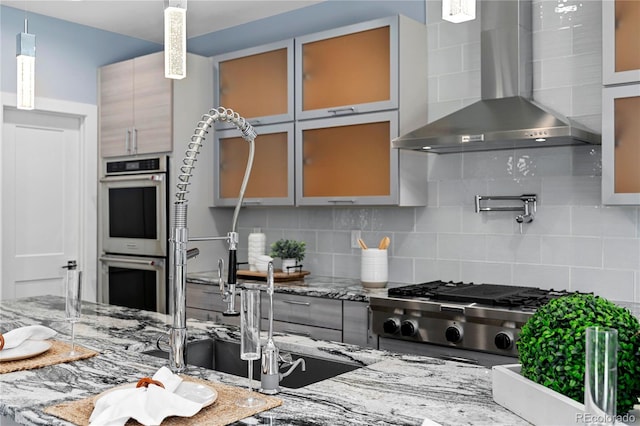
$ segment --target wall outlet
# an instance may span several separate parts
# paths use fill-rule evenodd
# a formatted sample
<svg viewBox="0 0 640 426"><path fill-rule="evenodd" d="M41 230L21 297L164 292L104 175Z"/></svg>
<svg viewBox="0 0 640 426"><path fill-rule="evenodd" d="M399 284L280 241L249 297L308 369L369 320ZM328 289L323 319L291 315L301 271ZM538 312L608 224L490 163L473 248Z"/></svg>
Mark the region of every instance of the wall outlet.
<svg viewBox="0 0 640 426"><path fill-rule="evenodd" d="M351 233L351 248L360 248L358 241L361 237L361 230L352 230Z"/></svg>

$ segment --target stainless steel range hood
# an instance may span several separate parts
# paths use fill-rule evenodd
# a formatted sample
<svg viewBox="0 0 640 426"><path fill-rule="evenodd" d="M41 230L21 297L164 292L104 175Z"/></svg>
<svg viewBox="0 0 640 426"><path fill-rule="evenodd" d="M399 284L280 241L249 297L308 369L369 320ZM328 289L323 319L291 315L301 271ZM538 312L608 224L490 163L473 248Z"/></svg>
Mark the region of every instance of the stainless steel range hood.
<svg viewBox="0 0 640 426"><path fill-rule="evenodd" d="M532 8L530 0L480 0L481 7L481 100L462 109L393 140L393 148L417 150L438 153L446 153L585 144L601 144L601 137L571 120L532 102Z"/></svg>

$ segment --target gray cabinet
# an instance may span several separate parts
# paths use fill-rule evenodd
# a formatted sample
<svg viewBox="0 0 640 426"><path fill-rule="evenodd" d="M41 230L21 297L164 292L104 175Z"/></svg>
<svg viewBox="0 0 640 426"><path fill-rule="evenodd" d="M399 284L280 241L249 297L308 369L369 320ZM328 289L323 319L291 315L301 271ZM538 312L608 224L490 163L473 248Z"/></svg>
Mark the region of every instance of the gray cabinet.
<svg viewBox="0 0 640 426"><path fill-rule="evenodd" d="M187 283L187 290L186 298L187 310L187 318L194 318L209 321L213 321L217 323L239 326L240 324L239 316L225 316L222 314L226 308L226 303L222 301L222 298L218 287L211 285L206 285ZM239 311L240 305L240 297L238 293L236 296L236 306Z"/></svg>
<svg viewBox="0 0 640 426"><path fill-rule="evenodd" d="M368 303L363 302L349 301L344 300L343 303L343 342L360 346L377 348L377 337L372 333L371 326L371 314Z"/></svg>

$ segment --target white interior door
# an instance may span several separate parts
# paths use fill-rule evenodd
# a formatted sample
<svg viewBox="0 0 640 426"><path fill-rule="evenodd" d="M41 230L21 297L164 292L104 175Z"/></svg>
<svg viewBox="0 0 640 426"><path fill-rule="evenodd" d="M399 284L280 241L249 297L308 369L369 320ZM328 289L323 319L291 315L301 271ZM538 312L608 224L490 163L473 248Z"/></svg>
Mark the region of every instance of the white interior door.
<svg viewBox="0 0 640 426"><path fill-rule="evenodd" d="M77 117L51 113L5 109L2 144L2 216L2 282L0 299L51 294L63 295L64 266L68 260L78 260L81 250L81 235L80 204L82 184L80 161L80 136L81 120Z"/></svg>

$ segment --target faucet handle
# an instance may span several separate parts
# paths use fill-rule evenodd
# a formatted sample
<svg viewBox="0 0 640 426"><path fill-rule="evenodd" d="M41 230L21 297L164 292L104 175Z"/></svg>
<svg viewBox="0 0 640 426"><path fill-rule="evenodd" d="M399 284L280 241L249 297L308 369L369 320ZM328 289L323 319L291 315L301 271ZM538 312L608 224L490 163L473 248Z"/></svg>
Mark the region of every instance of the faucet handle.
<svg viewBox="0 0 640 426"><path fill-rule="evenodd" d="M223 275L224 277L224 261L222 258L218 258L218 282L221 294L224 294L225 290L225 285Z"/></svg>

